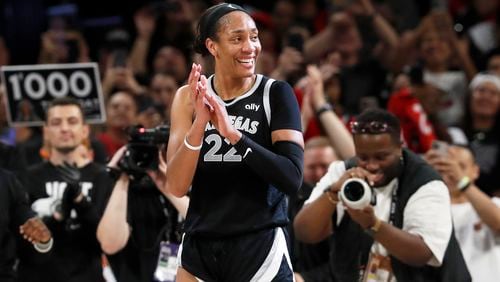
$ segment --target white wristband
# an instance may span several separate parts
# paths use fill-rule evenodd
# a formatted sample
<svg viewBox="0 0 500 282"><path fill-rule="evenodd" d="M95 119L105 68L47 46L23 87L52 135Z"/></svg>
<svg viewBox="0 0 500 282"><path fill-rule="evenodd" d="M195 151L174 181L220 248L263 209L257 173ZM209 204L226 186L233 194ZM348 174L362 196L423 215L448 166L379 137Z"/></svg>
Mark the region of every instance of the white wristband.
<svg viewBox="0 0 500 282"><path fill-rule="evenodd" d="M202 143L198 146L193 146L190 144L189 143L187 139L187 134L184 139L184 145L189 149L193 151L197 151L201 150L202 146L203 143Z"/></svg>
<svg viewBox="0 0 500 282"><path fill-rule="evenodd" d="M49 238L51 239L47 242L45 243L34 243L33 245L36 250L40 253L45 253L49 252L52 248L53 244L53 238Z"/></svg>
<svg viewBox="0 0 500 282"><path fill-rule="evenodd" d="M462 192L469 188L472 183L471 182L470 178L468 176L464 176L459 182L457 185L458 190Z"/></svg>

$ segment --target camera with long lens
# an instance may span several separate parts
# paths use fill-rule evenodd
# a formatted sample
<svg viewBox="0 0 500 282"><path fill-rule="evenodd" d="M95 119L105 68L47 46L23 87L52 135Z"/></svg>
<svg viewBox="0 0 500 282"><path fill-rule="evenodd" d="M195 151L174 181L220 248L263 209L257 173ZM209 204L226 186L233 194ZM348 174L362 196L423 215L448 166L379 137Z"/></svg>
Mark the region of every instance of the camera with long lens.
<svg viewBox="0 0 500 282"><path fill-rule="evenodd" d="M123 157L119 162L120 169L131 176L139 176L145 174L147 170L156 170L158 167L159 160L158 156L160 147L168 142L170 128L166 125L159 125L161 126L149 129L139 126L133 127L129 129L129 141L126 147L126 151Z"/></svg>
<svg viewBox="0 0 500 282"><path fill-rule="evenodd" d="M345 205L353 209L362 209L369 205L376 205L376 198L372 188L366 181L360 178L350 178L344 182L340 190L339 196Z"/></svg>

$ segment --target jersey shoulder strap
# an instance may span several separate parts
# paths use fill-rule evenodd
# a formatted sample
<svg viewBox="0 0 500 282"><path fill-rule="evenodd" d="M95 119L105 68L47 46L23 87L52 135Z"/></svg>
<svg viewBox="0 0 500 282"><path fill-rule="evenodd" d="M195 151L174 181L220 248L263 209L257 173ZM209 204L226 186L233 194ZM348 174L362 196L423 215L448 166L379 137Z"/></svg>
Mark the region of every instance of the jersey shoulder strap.
<svg viewBox="0 0 500 282"><path fill-rule="evenodd" d="M263 97L263 101L264 109L266 116L267 121L269 126L270 126L271 118L271 111L270 94L270 90L272 85L275 81L275 79L270 78L269 77L265 83Z"/></svg>

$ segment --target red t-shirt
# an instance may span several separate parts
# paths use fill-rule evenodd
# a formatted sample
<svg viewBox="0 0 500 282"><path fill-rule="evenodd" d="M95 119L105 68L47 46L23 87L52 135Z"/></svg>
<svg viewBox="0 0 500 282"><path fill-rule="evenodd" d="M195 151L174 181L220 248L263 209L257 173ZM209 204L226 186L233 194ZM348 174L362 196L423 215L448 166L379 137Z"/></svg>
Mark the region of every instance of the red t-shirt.
<svg viewBox="0 0 500 282"><path fill-rule="evenodd" d="M125 143L115 140L110 136L104 132L97 135L97 139L104 145L107 156L110 158L115 154L118 149L119 149L126 144Z"/></svg>
<svg viewBox="0 0 500 282"><path fill-rule="evenodd" d="M398 117L400 121L404 141L409 149L416 153L424 153L431 148L431 144L436 138L435 131L432 125L428 120L427 115L423 109L422 106L417 98L413 96L408 88L404 88L399 91L392 94L388 102L387 109Z"/></svg>

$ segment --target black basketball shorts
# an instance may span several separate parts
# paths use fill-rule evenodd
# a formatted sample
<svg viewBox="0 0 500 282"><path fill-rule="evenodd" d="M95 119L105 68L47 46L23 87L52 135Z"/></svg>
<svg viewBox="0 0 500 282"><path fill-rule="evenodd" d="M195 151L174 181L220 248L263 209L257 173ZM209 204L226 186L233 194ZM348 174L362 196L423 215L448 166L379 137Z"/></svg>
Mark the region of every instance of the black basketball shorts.
<svg viewBox="0 0 500 282"><path fill-rule="evenodd" d="M202 281L232 282L247 281L255 282L286 281L294 281L293 272L287 246L286 237L282 227L278 227L274 229L268 229L257 232L229 238L218 239L206 238L184 234L181 246L178 253L178 265Z"/></svg>

